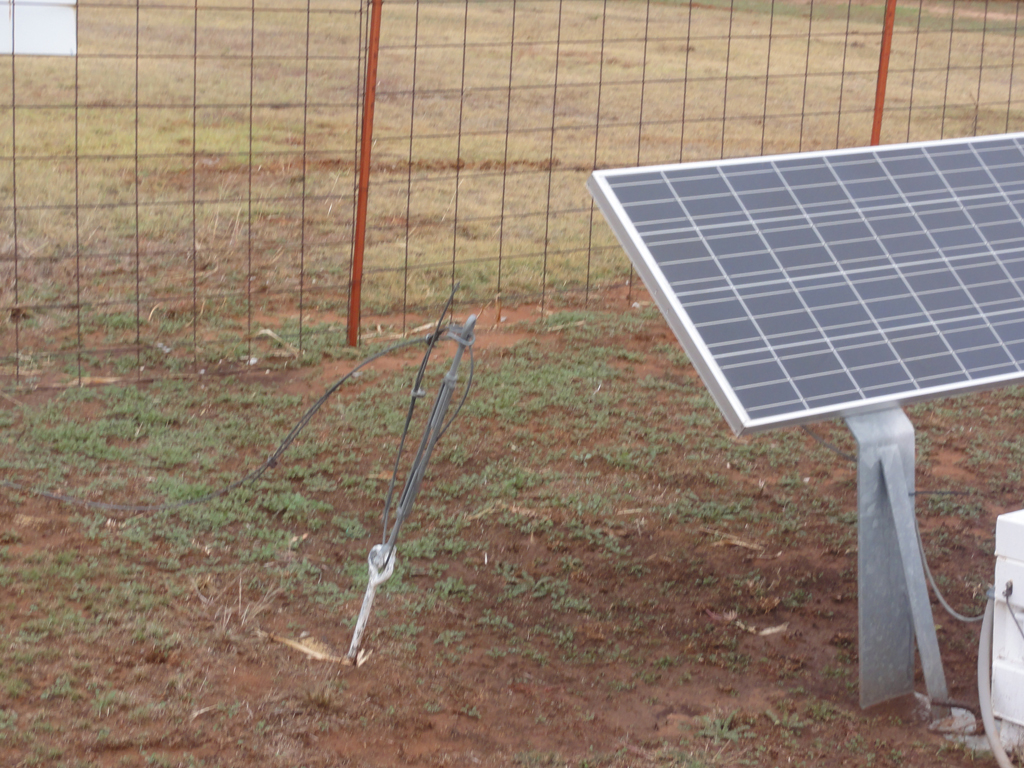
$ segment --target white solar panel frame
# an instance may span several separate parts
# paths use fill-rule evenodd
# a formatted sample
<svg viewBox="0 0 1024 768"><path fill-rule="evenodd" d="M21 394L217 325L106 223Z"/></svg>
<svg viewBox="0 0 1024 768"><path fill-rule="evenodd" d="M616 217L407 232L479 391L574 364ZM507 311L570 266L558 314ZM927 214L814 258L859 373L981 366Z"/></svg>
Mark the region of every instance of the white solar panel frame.
<svg viewBox="0 0 1024 768"><path fill-rule="evenodd" d="M1012 139L1024 153L1024 133L835 150L818 152L730 159L714 161L595 171L588 181L587 187L671 328L734 432L739 435L775 428L882 410L939 397L997 388L1024 379L1024 366L1010 354L1019 369L1015 372L909 390L902 392L812 408L802 407L786 413L757 418L750 416L727 379L719 362L707 345L622 204L612 189L612 184L616 179L641 173L663 173L686 169L721 168L819 158L840 158L846 155L873 153L887 154L901 150L975 144ZM751 221L750 212L744 205L743 210ZM993 253L991 242L986 238L985 243ZM931 319L931 311L924 312Z"/></svg>

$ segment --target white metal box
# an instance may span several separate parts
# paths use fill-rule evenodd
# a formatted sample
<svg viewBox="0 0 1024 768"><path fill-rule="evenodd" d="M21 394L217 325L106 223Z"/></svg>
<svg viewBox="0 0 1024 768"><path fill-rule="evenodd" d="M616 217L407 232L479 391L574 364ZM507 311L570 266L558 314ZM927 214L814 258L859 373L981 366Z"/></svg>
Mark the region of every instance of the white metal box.
<svg viewBox="0 0 1024 768"><path fill-rule="evenodd" d="M993 714L1003 721L1002 738L1007 748L1024 746L1024 625L1024 572L1024 509L999 516L996 527L996 563L994 589L996 597L993 636L992 699ZM1014 585L1008 601L1004 594L1010 581Z"/></svg>
<svg viewBox="0 0 1024 768"><path fill-rule="evenodd" d="M5 3L0 0L0 5L6 5L6 9L0 9L0 54L13 54L71 56L77 53L76 0L9 0Z"/></svg>

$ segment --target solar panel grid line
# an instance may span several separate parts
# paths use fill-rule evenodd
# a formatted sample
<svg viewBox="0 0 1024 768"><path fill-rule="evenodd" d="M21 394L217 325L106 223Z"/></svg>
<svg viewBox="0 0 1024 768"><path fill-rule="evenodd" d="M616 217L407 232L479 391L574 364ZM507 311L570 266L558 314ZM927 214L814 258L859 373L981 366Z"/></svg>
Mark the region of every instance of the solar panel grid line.
<svg viewBox="0 0 1024 768"><path fill-rule="evenodd" d="M819 318L815 316L803 295L798 291L791 277L783 270L782 265L775 256L766 238L762 235L761 239L764 247L771 254L780 271L786 278L787 287L798 298L799 308L792 308L788 314L793 315L802 310L812 321L815 328L824 339L827 346L827 350L840 365L840 368L854 386L852 391L863 397L864 394L857 385L855 380L845 369L845 365L836 353L834 346L822 327ZM813 406L796 382L806 379L813 379L814 375L804 377L791 375L796 366L780 361L782 368L791 382L795 391L807 408ZM722 173L725 182L739 201L741 209L752 223L754 218L745 201L727 175ZM835 375L835 368L831 371L817 374L818 376ZM773 165L775 172L786 186L786 181ZM806 215L806 211L797 200L798 209ZM757 385L748 385L745 389ZM748 409L755 412L759 409Z"/></svg>
<svg viewBox="0 0 1024 768"><path fill-rule="evenodd" d="M910 201L889 169L883 164L879 162L879 165L892 185L898 192L907 209L913 211ZM907 290L908 295L914 296L915 300L923 315L934 325L934 319L930 315L920 298L915 295L911 287L901 273L900 277ZM931 239L932 245L937 253L942 253L941 249L926 227L917 216L915 211L914 215L922 231ZM875 234L880 246L885 250L891 261L895 262L895 258L878 235L877 230ZM913 378L907 363L911 362L916 363L921 362L924 358L911 358L904 362L901 358L901 362L908 373ZM956 359L955 351L943 338L943 342L948 352ZM957 359L962 371L966 374L966 367ZM916 388L920 388L916 380L914 383ZM870 226L870 221L867 225ZM933 356L938 358L938 355Z"/></svg>
<svg viewBox="0 0 1024 768"><path fill-rule="evenodd" d="M986 283L976 281L973 285L976 289L983 287L992 287L994 293L996 286L1011 286L1018 304L1024 303L1024 292L1004 263L997 257L995 267L998 273L994 275L990 269L990 276L999 278ZM1015 214L1014 218L1009 215L1004 221L1016 223L1018 228L1018 244L1024 234L1024 223L1019 212L1011 205L1005 190L990 168L986 166L976 148L971 148L975 157L989 176L992 182L1000 192L1005 204L1003 210ZM990 330L999 343L1008 360L1013 361L1014 355L1003 337L989 320L989 313L982 312ZM980 221L978 216L969 209L965 209L965 213L976 227L982 232L991 247L992 239L985 227L985 222ZM1014 142L1019 166L1021 154L1019 142ZM997 242L1014 242L1012 237ZM1021 363L1016 363L1016 369L1021 370ZM1008 298L999 303L1010 302ZM982 311L980 304L977 308Z"/></svg>
<svg viewBox="0 0 1024 768"><path fill-rule="evenodd" d="M772 361L777 365L779 370L784 372L784 368L774 347L769 342L762 328L757 328L761 335L761 340L771 355ZM677 189L670 183L666 186L671 190L675 200L679 207L689 220L693 222L693 218L688 210ZM714 254L714 251L703 234L698 231L697 233L700 240L710 253ZM733 293L738 295L736 288L726 271L725 278L727 283L732 289ZM779 383L779 379L772 380L763 380L759 386L771 386ZM791 402L800 402L807 408L807 403L801 398L794 400L785 401L787 404ZM750 315L749 308L746 307L742 295L738 299ZM737 392L744 392L745 388L742 386L735 387Z"/></svg>
<svg viewBox="0 0 1024 768"><path fill-rule="evenodd" d="M773 162L773 166L787 191L797 203L798 208L811 223L811 230L836 262L838 264L839 260L832 251L827 240L818 229L805 207L798 199L788 181ZM829 341L829 347L836 360L840 361L844 372L855 385L857 391L863 398L866 394L857 384L857 379L847 367L845 362L823 328L819 324L819 329L824 337ZM845 281L853 294L857 295L856 289L848 277ZM808 307L809 314L813 315ZM847 304L852 305L853 301ZM909 375L909 371L905 371Z"/></svg>
<svg viewBox="0 0 1024 768"><path fill-rule="evenodd" d="M788 155L595 172L588 186L732 426L738 433L902 404L945 393L987 388L1024 376L1024 134Z"/></svg>

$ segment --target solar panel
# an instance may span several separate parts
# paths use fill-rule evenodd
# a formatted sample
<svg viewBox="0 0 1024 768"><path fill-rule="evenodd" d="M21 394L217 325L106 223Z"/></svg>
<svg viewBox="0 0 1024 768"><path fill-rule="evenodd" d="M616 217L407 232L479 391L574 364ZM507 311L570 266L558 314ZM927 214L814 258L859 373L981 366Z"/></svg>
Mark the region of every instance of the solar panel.
<svg viewBox="0 0 1024 768"><path fill-rule="evenodd" d="M1024 134L594 172L587 186L736 434L876 410L949 394L993 387L1024 378Z"/></svg>

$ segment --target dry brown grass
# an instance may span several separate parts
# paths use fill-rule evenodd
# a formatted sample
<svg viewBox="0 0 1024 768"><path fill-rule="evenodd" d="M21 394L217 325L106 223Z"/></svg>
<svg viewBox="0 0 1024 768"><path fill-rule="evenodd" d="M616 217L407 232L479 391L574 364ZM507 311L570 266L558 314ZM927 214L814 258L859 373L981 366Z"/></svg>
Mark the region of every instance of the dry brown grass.
<svg viewBox="0 0 1024 768"><path fill-rule="evenodd" d="M128 353L119 367L166 362L154 345L172 346L177 364L249 357L250 317L296 343L300 295L304 326L342 323L349 267L357 112L359 5L347 0L312 5L308 59L305 3L215 4L181 8L143 4L137 18L134 6L80 6L80 58L6 58L0 68L0 182L1 307L19 322L17 351L37 357L83 347L100 352L87 365ZM367 315L430 305L457 279L471 304L621 284L629 269L601 218L593 215L584 180L593 168L818 149L867 143L874 97L882 5L857 2L648 2L638 0L526 0L391 4L386 8L380 69L364 305ZM951 25L950 3L903 4L897 20L883 140L887 142L1014 130L1020 126L1022 77L1013 78L1017 3L961 2ZM10 365L16 350L12 325L0 343ZM13 278L17 205L17 283ZM155 307L180 307L170 317Z"/></svg>

